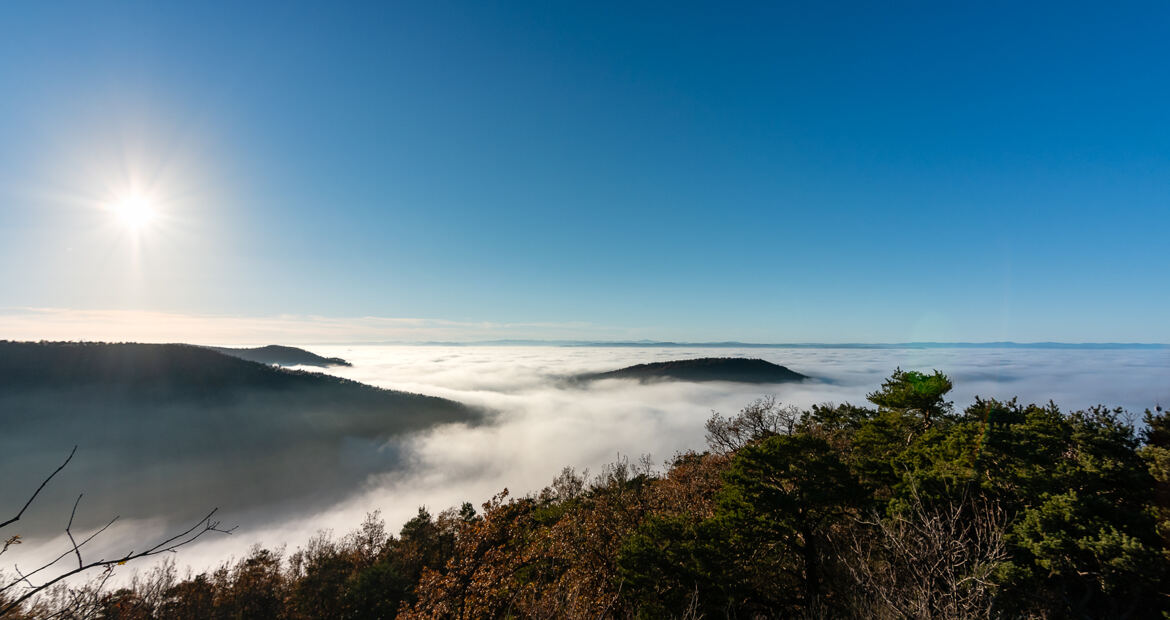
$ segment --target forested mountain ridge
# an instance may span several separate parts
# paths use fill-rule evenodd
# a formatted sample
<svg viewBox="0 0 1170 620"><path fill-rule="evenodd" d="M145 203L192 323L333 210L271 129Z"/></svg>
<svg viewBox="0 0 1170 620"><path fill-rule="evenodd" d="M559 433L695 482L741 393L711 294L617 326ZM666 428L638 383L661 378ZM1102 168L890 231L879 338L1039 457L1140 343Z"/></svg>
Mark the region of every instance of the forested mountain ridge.
<svg viewBox="0 0 1170 620"><path fill-rule="evenodd" d="M228 356L203 347L179 344L41 343L0 342L0 446L11 469L38 471L76 444L80 446L75 471L82 476L90 510L78 518L84 523L89 514L121 514L127 517L186 517L210 503L241 510L300 501L326 502L352 492L368 474L397 466L398 454L381 446L393 437L447 423L479 423L486 413L451 400L384 389L320 373L289 370Z"/></svg>
<svg viewBox="0 0 1170 620"><path fill-rule="evenodd" d="M205 386L216 388L257 387L277 388L304 385L348 384L359 386L363 384L328 375L273 368L266 362L258 362L221 352L214 348L183 344L108 343L92 342L22 342L0 341L0 386L27 387L75 387L80 385L135 386L153 385L187 389Z"/></svg>
<svg viewBox="0 0 1170 620"><path fill-rule="evenodd" d="M297 365L322 367L339 366L352 366L349 362L340 358L327 358L299 348L279 345L269 345L261 347L251 348L205 347L223 354L255 362L285 366L293 366Z"/></svg>
<svg viewBox="0 0 1170 620"><path fill-rule="evenodd" d="M643 382L674 380L698 382L707 381L725 381L747 383L781 383L802 381L810 378L780 365L759 359L724 357L711 357L640 364L611 371L579 375L575 378L580 381L590 381L606 379L633 379Z"/></svg>
<svg viewBox="0 0 1170 620"><path fill-rule="evenodd" d="M28 342L0 341L0 387L11 393L33 390L71 390L93 388L144 398L162 396L186 397L202 395L215 398L228 398L241 390L265 390L273 393L298 392L312 400L324 400L325 393L343 403L355 401L371 407L410 404L429 404L445 416L464 417L472 414L464 405L446 399L385 389L322 373L286 369L221 353L207 347L183 344ZM323 396L313 397L311 393L319 391Z"/></svg>
<svg viewBox="0 0 1170 620"><path fill-rule="evenodd" d="M1140 431L1120 411L1100 407L1066 414L1056 407L980 398L961 411L944 399L952 384L945 375L897 371L868 397L869 405L821 405L803 411L762 399L730 417L714 414L707 422L708 449L675 455L661 472L648 463L619 462L590 478L565 469L541 492L516 498L504 490L476 511L469 503L434 516L424 508L393 537L376 514L342 540L323 535L292 554L262 548L223 568L186 578L159 571L130 588L84 596L107 618L476 618L480 617L755 618L1163 618L1170 609L1170 416L1161 410L1147 411ZM49 603L29 614L58 612Z"/></svg>

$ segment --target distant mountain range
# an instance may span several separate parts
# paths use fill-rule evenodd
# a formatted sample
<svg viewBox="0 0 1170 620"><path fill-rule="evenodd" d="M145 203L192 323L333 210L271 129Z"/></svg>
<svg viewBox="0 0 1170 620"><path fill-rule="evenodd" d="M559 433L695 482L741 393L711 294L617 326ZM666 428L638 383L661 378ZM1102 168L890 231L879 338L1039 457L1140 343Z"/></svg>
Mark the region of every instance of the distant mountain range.
<svg viewBox="0 0 1170 620"><path fill-rule="evenodd" d="M409 345L424 346L548 346L573 347L658 348L783 348L806 349L944 349L948 348L993 349L999 348L1016 349L1080 349L1097 350L1120 349L1150 349L1155 350L1170 349L1170 344L1158 343L1075 343L1053 342L1014 342L1008 341L986 342L913 342L891 343L754 343L734 341L706 342L683 342L647 340L627 341L528 340L513 339L508 340L474 341L448 341L353 343L349 344Z"/></svg>
<svg viewBox="0 0 1170 620"><path fill-rule="evenodd" d="M640 364L612 371L579 375L576 379L582 381L591 381L605 379L635 379L643 382L673 380L698 382L713 381L724 381L748 383L782 383L803 381L810 377L762 359L734 358L699 358L693 359Z"/></svg>
<svg viewBox="0 0 1170 620"><path fill-rule="evenodd" d="M263 347L249 348L205 347L217 352L242 359L271 365L327 367L334 366L352 366L349 362L340 358L327 358L299 348L277 345L269 345Z"/></svg>
<svg viewBox="0 0 1170 620"><path fill-rule="evenodd" d="M388 441L396 436L452 422L477 423L484 412L450 400L383 389L324 374L290 370L229 356L205 347L179 344L29 343L0 341L0 470L14 489L47 475L75 443L80 447L68 474L77 486L71 493L86 492L87 515L135 517L166 516L185 518L215 505L233 511L293 501L333 501L359 487L368 475L399 466L399 456Z"/></svg>

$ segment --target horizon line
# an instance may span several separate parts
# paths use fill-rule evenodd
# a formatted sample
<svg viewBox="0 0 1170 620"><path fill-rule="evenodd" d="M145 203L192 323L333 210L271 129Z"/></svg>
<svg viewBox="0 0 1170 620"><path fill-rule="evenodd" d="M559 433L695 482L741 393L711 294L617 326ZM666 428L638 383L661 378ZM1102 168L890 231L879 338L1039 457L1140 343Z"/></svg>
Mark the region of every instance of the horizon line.
<svg viewBox="0 0 1170 620"><path fill-rule="evenodd" d="M506 339L447 341L354 341L335 343L320 342L316 344L328 344L358 346L546 346L573 347L693 347L716 348L1026 348L1109 349L1170 349L1170 344L1151 342L1085 342L1039 341L1024 342L1014 341L921 341L899 342L847 342L761 343L737 341L703 341L613 340Z"/></svg>
<svg viewBox="0 0 1170 620"><path fill-rule="evenodd" d="M513 339L471 340L436 340L422 341L392 340L370 341L363 340L299 342L270 342L266 344L248 343L219 343L223 346L267 346L271 345L290 346L515 346L660 348L683 347L710 348L825 348L864 349L907 348L996 348L1069 349L1170 349L1169 343L1143 342L986 341L919 341L897 342L840 342L761 343L737 341L707 341L613 340ZM54 340L50 339L28 340L0 338L0 342L106 344L189 344L195 346L213 346L178 340L163 342L154 342L134 340Z"/></svg>

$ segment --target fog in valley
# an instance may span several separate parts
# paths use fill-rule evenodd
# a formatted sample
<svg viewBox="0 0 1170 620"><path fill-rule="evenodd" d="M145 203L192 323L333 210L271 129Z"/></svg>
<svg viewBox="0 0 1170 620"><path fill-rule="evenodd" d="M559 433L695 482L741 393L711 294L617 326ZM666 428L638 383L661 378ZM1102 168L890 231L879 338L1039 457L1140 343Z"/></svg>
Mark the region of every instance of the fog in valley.
<svg viewBox="0 0 1170 620"><path fill-rule="evenodd" d="M131 505L119 511L118 501L150 507L157 497L175 495L173 486L190 495L182 511L127 518L103 535L104 549L133 548L203 516L194 507L220 507L220 519L239 528L230 536L212 536L180 551L176 563L205 569L242 554L253 545L297 547L323 529L341 535L355 528L369 511L379 511L393 531L425 505L433 514L468 500L477 506L505 488L514 495L538 491L566 466L595 472L618 459L647 456L659 466L680 451L704 448L704 423L714 410L728 415L764 395L801 407L823 402L862 402L895 368L943 371L953 379L955 408L964 408L977 396L1058 403L1065 411L1099 404L1124 407L1139 417L1144 408L1170 402L1170 349L803 348L721 348L498 346L309 346L313 353L348 360L353 366L327 368L325 373L381 387L450 399L487 413L483 423L449 423L372 440L372 435L330 436L330 451L298 456L297 446L241 457L239 437L224 436L225 455L205 448L180 455L185 467L155 465L148 456L160 453L157 446L135 457L132 443L120 447L127 455L82 449L25 517L38 528L61 531L76 493L88 493L80 508L98 522L118 514L136 515ZM713 356L759 357L815 378L802 383L769 385L605 380L582 384L566 381L566 377L648 362ZM33 447L37 468L5 469L5 511L16 501L13 491L31 491L83 437L74 439L32 424L5 439ZM90 479L108 470L101 460L113 458L133 460L142 474L117 491L118 503L88 496L110 492L120 481ZM35 537L4 560L32 563L34 555L69 549L62 535L47 545ZM109 411L102 437L134 436L143 420ZM178 479L200 470L218 477L212 482Z"/></svg>

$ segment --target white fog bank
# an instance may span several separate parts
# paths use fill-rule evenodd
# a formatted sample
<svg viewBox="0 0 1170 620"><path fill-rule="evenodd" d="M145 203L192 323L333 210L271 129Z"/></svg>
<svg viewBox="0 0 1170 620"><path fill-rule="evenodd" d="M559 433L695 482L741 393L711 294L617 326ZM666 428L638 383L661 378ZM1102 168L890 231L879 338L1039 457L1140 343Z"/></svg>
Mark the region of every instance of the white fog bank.
<svg viewBox="0 0 1170 620"><path fill-rule="evenodd" d="M1043 403L1052 399L1066 411L1101 404L1124 407L1139 415L1144 408L1170 403L1170 350L926 349L780 349L433 346L311 346L313 353L350 360L354 366L330 368L329 373L383 387L449 398L494 411L488 423L476 426L450 425L398 439L380 448L405 454L405 466L371 476L344 501L327 509L296 514L238 513L223 505L223 520L240 526L231 537L214 537L182 551L177 563L203 569L244 553L254 544L295 547L323 528L341 535L356 527L368 511L380 510L394 532L423 505L434 513L468 500L477 506L504 488L521 495L542 488L565 466L595 471L623 455L634 459L647 454L659 464L681 450L704 448L704 422L714 410L728 415L761 396L774 395L779 401L804 407L818 402L861 402L896 368L944 371L955 381L952 397L957 408L965 407L976 395ZM651 384L611 379L575 387L560 380L569 375L615 369L637 363L714 356L759 357L816 378L800 384L765 385L667 382ZM158 529L136 524L139 536Z"/></svg>

